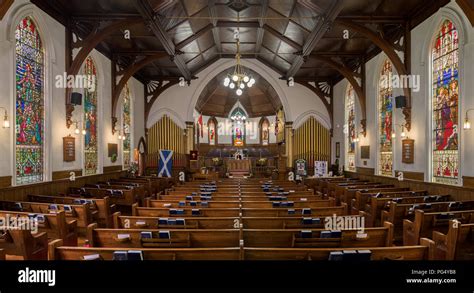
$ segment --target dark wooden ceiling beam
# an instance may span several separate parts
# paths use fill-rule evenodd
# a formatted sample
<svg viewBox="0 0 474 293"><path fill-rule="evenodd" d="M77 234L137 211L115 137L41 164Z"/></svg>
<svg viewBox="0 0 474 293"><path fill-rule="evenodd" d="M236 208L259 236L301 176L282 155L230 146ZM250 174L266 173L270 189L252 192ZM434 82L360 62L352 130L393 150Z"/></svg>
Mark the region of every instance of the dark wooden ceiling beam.
<svg viewBox="0 0 474 293"><path fill-rule="evenodd" d="M359 33L367 38L384 52L390 60L399 75L403 75L407 76L409 68L404 64L395 50L392 44L377 33L368 28L364 26L351 21L343 20L336 20L336 24L343 26ZM403 88L404 94L408 100L407 106L403 110L405 117L405 126L409 132L411 128L411 92L409 88L405 87Z"/></svg>
<svg viewBox="0 0 474 293"><path fill-rule="evenodd" d="M161 24L161 17L157 14L155 14L153 9L147 0L138 0L134 2L137 9L140 13L146 22L148 26L153 32L157 38L163 46L167 53L171 56L173 61L176 65L180 72L183 76L188 82L192 80L192 74L186 65L182 57L182 56L176 54L176 49L175 45Z"/></svg>
<svg viewBox="0 0 474 293"><path fill-rule="evenodd" d="M366 120L366 97L362 87L359 84L356 79L352 70L339 63L336 62L330 58L322 56L315 56L319 61L323 62L332 67L345 77L352 86L357 95L361 110L361 114L362 118L360 123L363 127L363 132L365 132Z"/></svg>
<svg viewBox="0 0 474 293"><path fill-rule="evenodd" d="M123 89L128 81L134 74L147 65L156 61L164 57L168 56L167 52L154 55L148 56L139 61L135 63L131 66L124 70L123 74L118 84L113 87L112 92L112 125L114 126L118 120L115 115L118 101ZM115 127L112 127L112 131L114 132Z"/></svg>
<svg viewBox="0 0 474 293"><path fill-rule="evenodd" d="M182 41L175 45L176 49L180 50L189 44L205 34L210 31L213 27L214 26L210 23L198 31L193 33L191 36Z"/></svg>
<svg viewBox="0 0 474 293"><path fill-rule="evenodd" d="M217 26L217 13L216 9L215 0L209 0L208 3L208 7L209 15L211 18L211 22L213 26L212 31L213 38L217 48L218 52L222 52L222 47L219 32L219 30Z"/></svg>
<svg viewBox="0 0 474 293"><path fill-rule="evenodd" d="M263 26L265 25L265 17L266 17L269 6L268 0L262 0L260 4L261 4L260 17L259 22L259 26L257 29L256 47L255 51L259 53L263 42L264 30ZM255 55L255 59L256 57L258 55Z"/></svg>
<svg viewBox="0 0 474 293"><path fill-rule="evenodd" d="M121 20L129 18L137 18L141 17L140 14L134 13L90 13L86 14L74 14L69 17L74 21L108 21Z"/></svg>
<svg viewBox="0 0 474 293"><path fill-rule="evenodd" d="M397 16L396 15L390 16L368 15L341 15L336 18L336 20L344 20L356 22L367 23L388 24L402 24L407 20L403 17Z"/></svg>
<svg viewBox="0 0 474 293"><path fill-rule="evenodd" d="M219 20L216 24L217 27L241 27L258 28L259 26L259 22L257 21L239 21Z"/></svg>
<svg viewBox="0 0 474 293"><path fill-rule="evenodd" d="M287 71L286 76L287 79L294 76L305 61L306 56L308 56L313 50L321 38L327 31L331 23L337 16L343 8L343 0L335 0L331 2L331 7L328 8L325 15L320 15L317 22L316 27L312 30L310 34L307 38L302 48L300 55L296 56L289 70Z"/></svg>
<svg viewBox="0 0 474 293"><path fill-rule="evenodd" d="M295 49L299 51L302 50L302 46L298 43L287 37L271 27L271 26L268 25L266 23L263 27L265 31L271 34L287 44Z"/></svg>
<svg viewBox="0 0 474 293"><path fill-rule="evenodd" d="M13 4L14 0L0 0L0 21L1 21L11 6Z"/></svg>
<svg viewBox="0 0 474 293"><path fill-rule="evenodd" d="M142 50L130 49L132 50L127 50L113 51L112 53L113 55L122 56L144 56L151 55L162 54L160 53L166 54L167 52L160 50Z"/></svg>
<svg viewBox="0 0 474 293"><path fill-rule="evenodd" d="M113 22L102 29L99 30L92 33L85 39L81 42L82 47L73 60L70 61L70 65L71 64L67 70L67 76L73 76L77 75L84 61L89 55L91 51L95 48L110 34L125 27L127 27L143 22L142 18L131 18L127 19ZM69 128L72 124L72 113L74 110L74 106L67 101L71 100L69 98L72 92L72 88L67 87L65 92L66 114L66 126ZM68 49L72 51L72 46L67 45ZM66 54L70 54L72 52L66 52Z"/></svg>
<svg viewBox="0 0 474 293"><path fill-rule="evenodd" d="M357 57L365 55L365 52L361 51L350 52L348 51L314 51L309 55L312 56L330 56L353 57Z"/></svg>
<svg viewBox="0 0 474 293"><path fill-rule="evenodd" d="M297 22L291 18L288 18L288 21L293 24L295 25L302 30L308 33L312 32L311 31ZM271 7L269 7L270 10L276 14L283 18L285 18L287 17L275 9ZM295 4L296 6L296 1Z"/></svg>

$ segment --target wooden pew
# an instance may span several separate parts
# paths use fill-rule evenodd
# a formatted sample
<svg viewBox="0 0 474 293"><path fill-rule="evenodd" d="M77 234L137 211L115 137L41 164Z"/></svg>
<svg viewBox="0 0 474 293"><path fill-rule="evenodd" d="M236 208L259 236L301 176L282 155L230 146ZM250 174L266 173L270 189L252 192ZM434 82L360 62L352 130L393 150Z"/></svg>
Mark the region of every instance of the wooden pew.
<svg viewBox="0 0 474 293"><path fill-rule="evenodd" d="M343 202L349 202L349 199L344 197L344 194L348 193L349 194L353 194L347 191L353 189L366 189L387 188L394 188L394 185L388 184L373 183L369 184L363 183L364 184L346 185L336 185L334 191L334 197L336 198L336 202L338 203Z"/></svg>
<svg viewBox="0 0 474 293"><path fill-rule="evenodd" d="M301 217L303 209L299 208L271 208L267 209L251 208L199 208L199 214L193 215L196 217L239 217L241 213L243 217L292 217ZM185 213L181 214L170 214L170 208L157 208L139 207L135 204L132 208L132 216L139 216L164 217L191 217L193 216L191 208L179 208ZM313 216L347 215L347 205L341 205L343 206L326 207L314 208L310 209L308 214L306 214L308 217ZM294 213L289 211L294 211Z"/></svg>
<svg viewBox="0 0 474 293"><path fill-rule="evenodd" d="M191 248L197 248L238 247L241 233L240 229L159 229L115 229L97 228L97 224L91 224L88 228L87 239L92 247L111 247L134 248L140 247L147 248L169 248L174 247ZM157 237L160 231L167 231L170 235L170 239L164 239ZM152 239L142 238L141 235L142 232L150 232L154 235ZM120 235L124 236L127 235L130 237L120 238Z"/></svg>
<svg viewBox="0 0 474 293"><path fill-rule="evenodd" d="M415 212L414 222L406 219L403 222L403 241L404 245L410 245L419 243L419 239L427 236L431 236L433 231L438 231L443 233L447 233L449 220L459 220L462 224L473 223L474 221L474 209L468 210L426 213L422 210L417 209Z"/></svg>
<svg viewBox="0 0 474 293"><path fill-rule="evenodd" d="M405 202L409 203L411 202L415 202L422 199L424 200L429 197L423 196L415 197L384 197L378 198L374 197L370 197L370 202L366 205L365 209L367 220L369 226L375 226L379 224L382 210L388 202L393 201L398 202L402 202L405 198ZM450 199L450 195L437 195L434 200L429 202L445 201Z"/></svg>
<svg viewBox="0 0 474 293"><path fill-rule="evenodd" d="M185 260L189 261L212 260L241 260L241 250L238 246L232 248L133 248L134 251L141 251L143 255L144 260ZM71 247L63 246L60 240L51 242L49 246L48 259L51 260L71 260L75 261L80 260L84 260L84 256L99 255L101 260L112 260L115 251L123 251L123 248L99 248L93 247L89 248L83 247Z"/></svg>
<svg viewBox="0 0 474 293"><path fill-rule="evenodd" d="M243 228L248 229L308 229L321 229L325 228L325 217L298 217L242 217ZM350 220L355 221L361 221L359 218L363 216L357 216L354 215L350 216L344 216L346 217L350 217ZM311 218L311 222L309 221Z"/></svg>
<svg viewBox="0 0 474 293"><path fill-rule="evenodd" d="M231 217L203 217L197 218L183 217L184 221L184 225L174 224L159 224L159 217L130 216L123 215L119 212L114 213L114 229L121 229L127 228L138 229L144 229L142 228L151 229L230 229L239 228L239 224L240 222L238 217L233 218Z"/></svg>
<svg viewBox="0 0 474 293"><path fill-rule="evenodd" d="M30 230L23 226L25 228L7 230L4 234L0 235L0 246L6 254L22 256L24 260L47 260L48 242L48 238L47 233L43 232L34 234Z"/></svg>
<svg viewBox="0 0 474 293"><path fill-rule="evenodd" d="M64 211L67 220L76 220L79 231L84 232L88 225L94 222L93 220L92 213L89 203L81 204L66 204L55 204L35 202L13 201L6 201L2 200L0 203L0 210L7 211L19 211L23 212L44 214L55 213L59 211ZM50 209L52 204L58 209L56 210ZM65 206L71 208L71 211L65 210ZM17 207L18 204L21 204L22 208Z"/></svg>
<svg viewBox="0 0 474 293"><path fill-rule="evenodd" d="M392 246L393 238L393 231L391 223L386 222L383 227L365 229L362 234L355 230L342 230L342 236L337 238L320 238L321 231L329 231L324 229L304 229L312 232L312 237L308 238L303 238L300 234L302 230L294 229L243 229L244 247L284 247L288 248L303 247L353 247L373 247Z"/></svg>
<svg viewBox="0 0 474 293"><path fill-rule="evenodd" d="M44 223L39 223L39 231L47 233L48 237L52 238L56 238L63 239L65 244L72 246L77 245L77 220L67 220L64 211L60 211L55 214L42 214L45 219ZM40 214L34 213L23 212L5 211L0 211L0 217L4 218L13 217L24 217L28 218L30 214L38 216Z"/></svg>
<svg viewBox="0 0 474 293"><path fill-rule="evenodd" d="M391 198L404 197L424 196L428 196L428 192L425 190L420 190L416 191L407 191L385 192L377 192L373 193L371 192L367 192L357 191L355 198L351 202L351 209L352 213L358 214L359 211L365 210L366 204L370 202L370 198L379 195L379 197Z"/></svg>
<svg viewBox="0 0 474 293"><path fill-rule="evenodd" d="M320 261L329 259L329 254L334 251L355 250L371 250L371 260L429 260L430 252L433 248L433 242L426 238L421 238L421 245L413 246L385 247L362 247L353 249L349 248L250 248L244 247L244 260L285 260L302 261L307 260Z"/></svg>
<svg viewBox="0 0 474 293"><path fill-rule="evenodd" d="M123 189L107 189L89 188L83 187L81 188L70 188L70 194L75 195L83 196L87 198L103 198L107 196L109 197L111 202L117 205L130 206L136 202L141 202L145 198L141 195L136 194L133 190Z"/></svg>
<svg viewBox="0 0 474 293"><path fill-rule="evenodd" d="M368 184L375 184L372 182L367 181L369 180L354 180L352 181L340 182L334 181L336 182L328 182L327 191L327 195L333 197L335 196L335 190L336 186L346 186Z"/></svg>
<svg viewBox="0 0 474 293"><path fill-rule="evenodd" d="M407 197L405 198L393 199L387 202L385 207L381 212L381 221L388 221L394 224L395 239L401 238L403 230L403 220L406 219L413 221L416 209L420 209L426 212L432 212L444 210L447 210L446 205L456 201L439 201L435 202L431 201L425 201L426 197ZM440 198L440 200L444 199L448 199L451 197L449 195L448 198L444 197Z"/></svg>
<svg viewBox="0 0 474 293"><path fill-rule="evenodd" d="M154 200L147 198L145 201L145 207L160 207L177 208L181 207L180 203L187 207L203 208L204 203L204 207L213 208L238 208L241 206L244 208L271 208L275 205L279 205L279 202L263 201L246 201L243 197L241 201L196 201L174 200ZM324 207L335 206L335 202L334 199L329 199L327 200L319 200L297 201L292 202L295 208L309 208Z"/></svg>
<svg viewBox="0 0 474 293"><path fill-rule="evenodd" d="M63 204L75 204L88 202L92 211L92 215L97 221L100 226L108 227L112 227L113 223L112 215L115 211L115 204L110 204L110 197L98 198L90 199L74 197L64 196L56 196L34 195L28 195L28 200L36 202L41 202Z"/></svg>
<svg viewBox="0 0 474 293"><path fill-rule="evenodd" d="M225 195L221 196L217 195L212 195L210 200L215 201L239 201L241 197L243 201L260 201L264 200L271 201L278 201L278 199L273 199L278 197L282 197L284 201L301 201L302 199L307 200L322 200L323 198L319 196L315 195L295 195L291 194L289 195L273 195L269 196L265 195L253 196L244 196L240 197L237 195L231 195L233 196ZM181 194L179 195L159 195L157 199L164 200L184 200L188 197L191 197L195 201L201 200L202 197L198 195L194 196L187 194Z"/></svg>
<svg viewBox="0 0 474 293"><path fill-rule="evenodd" d="M434 252L433 259L438 260L474 260L474 223L462 224L455 220L450 220L449 225L448 232L444 234L438 231L433 231L433 241L436 248Z"/></svg>
<svg viewBox="0 0 474 293"><path fill-rule="evenodd" d="M341 202L344 202L350 204L352 200L352 199L356 197L356 193L359 191L363 193L393 192L404 191L409 191L409 188L405 188L385 187L365 188L361 189L357 188L351 188L344 189L344 193L341 198Z"/></svg>

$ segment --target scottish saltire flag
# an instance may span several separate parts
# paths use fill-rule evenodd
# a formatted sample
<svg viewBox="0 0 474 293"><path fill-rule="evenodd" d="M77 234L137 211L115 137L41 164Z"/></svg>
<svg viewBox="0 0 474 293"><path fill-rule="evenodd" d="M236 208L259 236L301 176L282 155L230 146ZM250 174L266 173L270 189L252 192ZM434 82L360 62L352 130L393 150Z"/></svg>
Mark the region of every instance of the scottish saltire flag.
<svg viewBox="0 0 474 293"><path fill-rule="evenodd" d="M158 173L158 177L171 177L172 175L172 159L173 151L171 150L159 150L159 160Z"/></svg>

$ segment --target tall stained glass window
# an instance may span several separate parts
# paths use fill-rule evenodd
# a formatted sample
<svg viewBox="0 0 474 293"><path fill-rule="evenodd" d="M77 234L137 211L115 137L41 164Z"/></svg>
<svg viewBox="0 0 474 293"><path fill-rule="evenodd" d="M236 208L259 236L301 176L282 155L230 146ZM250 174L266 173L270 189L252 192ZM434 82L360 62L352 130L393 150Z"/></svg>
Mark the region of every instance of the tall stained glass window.
<svg viewBox="0 0 474 293"><path fill-rule="evenodd" d="M432 152L432 181L447 184L459 184L459 144L458 139L459 121L458 117L459 87L459 56L458 43L459 45L458 33L453 23L449 20L444 20L439 28L435 41L432 48L432 108L433 114L432 127L433 131Z"/></svg>
<svg viewBox="0 0 474 293"><path fill-rule="evenodd" d="M123 129L124 133L123 148L123 167L127 169L130 165L131 155L131 126L132 128L131 121L131 97L129 88L127 83L123 91Z"/></svg>
<svg viewBox="0 0 474 293"><path fill-rule="evenodd" d="M346 170L355 171L355 141L356 137L355 120L355 94L352 85L349 85L346 92L345 115L346 125L345 129L346 137L345 142L346 140Z"/></svg>
<svg viewBox="0 0 474 293"><path fill-rule="evenodd" d="M392 80L392 65L389 60L385 60L381 73L379 87L379 161L379 175L392 176L393 174L392 170L393 164L393 143L392 139L393 125L393 92L391 80Z"/></svg>
<svg viewBox="0 0 474 293"><path fill-rule="evenodd" d="M86 131L84 139L84 171L85 175L92 175L97 173L98 163L98 132L97 121L98 123L97 114L97 72L96 67L92 58L88 57L85 62L84 73L87 77L89 81L94 83L94 85L84 90L84 123Z"/></svg>
<svg viewBox="0 0 474 293"><path fill-rule="evenodd" d="M17 25L15 33L16 45L16 69L15 73L16 77L16 125L15 123L16 143L15 149L16 157L16 184L28 184L43 181L44 173L44 51L41 39L36 25L30 17L26 17Z"/></svg>

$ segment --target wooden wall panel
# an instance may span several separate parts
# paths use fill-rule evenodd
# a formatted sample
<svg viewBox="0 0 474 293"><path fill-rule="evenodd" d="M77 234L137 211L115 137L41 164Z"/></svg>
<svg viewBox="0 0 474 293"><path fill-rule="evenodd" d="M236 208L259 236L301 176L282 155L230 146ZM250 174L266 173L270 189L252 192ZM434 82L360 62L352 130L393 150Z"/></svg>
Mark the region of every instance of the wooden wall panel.
<svg viewBox="0 0 474 293"><path fill-rule="evenodd" d="M71 170L61 171L57 171L52 173L52 180L56 180L68 178L70 177L70 173L73 172L74 172L76 177L78 177L82 176L82 169L79 169L75 170Z"/></svg>

